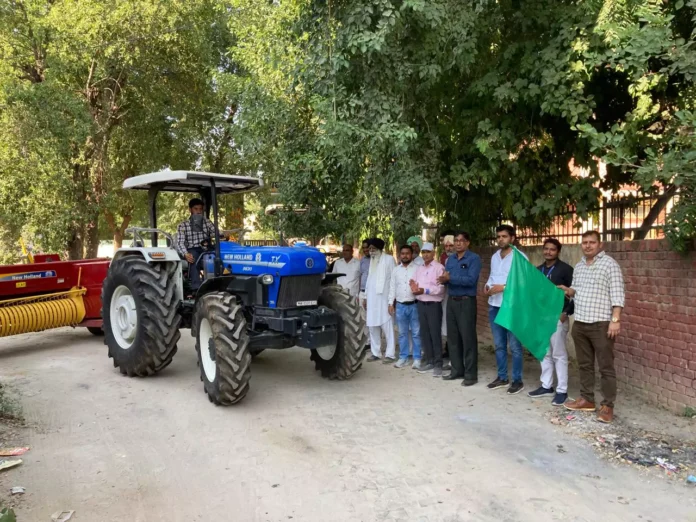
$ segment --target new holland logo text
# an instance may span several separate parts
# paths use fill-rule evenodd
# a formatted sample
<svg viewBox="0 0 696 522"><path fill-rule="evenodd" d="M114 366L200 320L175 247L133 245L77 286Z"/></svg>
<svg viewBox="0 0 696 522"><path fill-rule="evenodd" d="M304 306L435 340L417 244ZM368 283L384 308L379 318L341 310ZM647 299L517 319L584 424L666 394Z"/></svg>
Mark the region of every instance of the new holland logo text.
<svg viewBox="0 0 696 522"><path fill-rule="evenodd" d="M56 272L52 270L44 271L31 272L15 274L8 274L4 276L0 277L0 281L23 281L27 280L45 278L56 277Z"/></svg>

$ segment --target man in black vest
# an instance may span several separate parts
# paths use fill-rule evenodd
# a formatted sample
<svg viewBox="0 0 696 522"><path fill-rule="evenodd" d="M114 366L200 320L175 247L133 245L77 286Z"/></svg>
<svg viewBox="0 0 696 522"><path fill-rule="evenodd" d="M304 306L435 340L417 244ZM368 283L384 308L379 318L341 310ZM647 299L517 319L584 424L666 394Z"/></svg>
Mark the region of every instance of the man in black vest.
<svg viewBox="0 0 696 522"><path fill-rule="evenodd" d="M537 389L528 393L529 397L536 398L547 397L553 395L552 405L561 406L567 401L568 371L568 357L566 342L569 329L569 316L573 314L575 303L566 297L564 307L559 319L556 332L551 336L549 349L541 364L541 386ZM537 268L556 286L562 285L569 286L573 279L573 268L568 264L558 259L562 248L561 242L554 238L549 238L544 241L543 250L545 262ZM554 369L556 373L557 385L554 393L553 383Z"/></svg>

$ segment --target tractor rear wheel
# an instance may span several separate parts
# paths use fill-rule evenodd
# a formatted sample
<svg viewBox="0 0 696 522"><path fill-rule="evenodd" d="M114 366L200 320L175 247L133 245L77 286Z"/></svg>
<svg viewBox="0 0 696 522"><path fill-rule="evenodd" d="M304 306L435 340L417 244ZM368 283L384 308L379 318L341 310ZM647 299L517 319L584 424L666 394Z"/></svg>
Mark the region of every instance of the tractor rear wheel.
<svg viewBox="0 0 696 522"><path fill-rule="evenodd" d="M357 300L341 287L335 284L323 287L318 303L333 310L338 313L338 335L336 347L330 349L324 348L311 351L310 359L315 362L315 369L321 372L322 376L330 379L345 380L351 378L361 367L365 354L363 349L367 341L365 331L365 320Z"/></svg>
<svg viewBox="0 0 696 522"><path fill-rule="evenodd" d="M232 405L242 400L249 391L249 382L251 375L251 362L252 356L248 349L249 340L247 330L247 325L242 308L234 296L226 292L214 292L205 295L198 301L194 318L196 337L196 347L201 375L205 391L210 401L218 405Z"/></svg>
<svg viewBox="0 0 696 522"><path fill-rule="evenodd" d="M113 359L113 363L123 375L143 377L154 374L170 364L177 349L177 343L180 337L179 327L181 322L176 291L178 263L147 263L141 257L129 256L114 261L110 267L102 289L104 342L108 347L109 357Z"/></svg>

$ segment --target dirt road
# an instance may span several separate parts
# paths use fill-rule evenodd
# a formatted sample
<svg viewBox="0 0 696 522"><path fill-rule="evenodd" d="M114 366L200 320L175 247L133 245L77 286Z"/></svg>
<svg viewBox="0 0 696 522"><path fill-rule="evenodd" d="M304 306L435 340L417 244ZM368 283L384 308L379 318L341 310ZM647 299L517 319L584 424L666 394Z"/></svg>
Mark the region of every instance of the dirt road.
<svg viewBox="0 0 696 522"><path fill-rule="evenodd" d="M29 427L24 441L32 447L21 467L0 474L2 497L14 484L28 488L17 509L19 522L48 521L55 510L76 509L74 521L144 522L233 521L540 521L696 521L696 489L641 474L634 469L613 466L598 458L584 442L569 436L543 418L542 407L522 394L512 397L485 389L484 382L493 377L491 360L483 359L480 385L470 388L374 363L366 363L364 369L350 382L328 382L316 375L305 351L264 352L253 365L252 390L243 403L231 408L214 407L203 394L191 337L185 332L173 364L158 376L146 379L126 379L113 369L100 340L81 330L63 330L0 340L0 379L20 392Z"/></svg>

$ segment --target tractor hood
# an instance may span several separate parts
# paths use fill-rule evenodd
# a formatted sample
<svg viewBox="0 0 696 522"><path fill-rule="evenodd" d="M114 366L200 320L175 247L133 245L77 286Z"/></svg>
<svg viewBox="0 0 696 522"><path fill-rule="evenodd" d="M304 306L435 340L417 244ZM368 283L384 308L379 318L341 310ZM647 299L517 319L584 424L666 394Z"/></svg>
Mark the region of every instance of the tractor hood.
<svg viewBox="0 0 696 522"><path fill-rule="evenodd" d="M232 274L247 275L255 275L270 274L276 277L319 274L324 274L327 268L326 257L315 248L303 246L297 247L281 247L271 246L265 247L243 246L236 243L223 241L219 244L223 267Z"/></svg>

